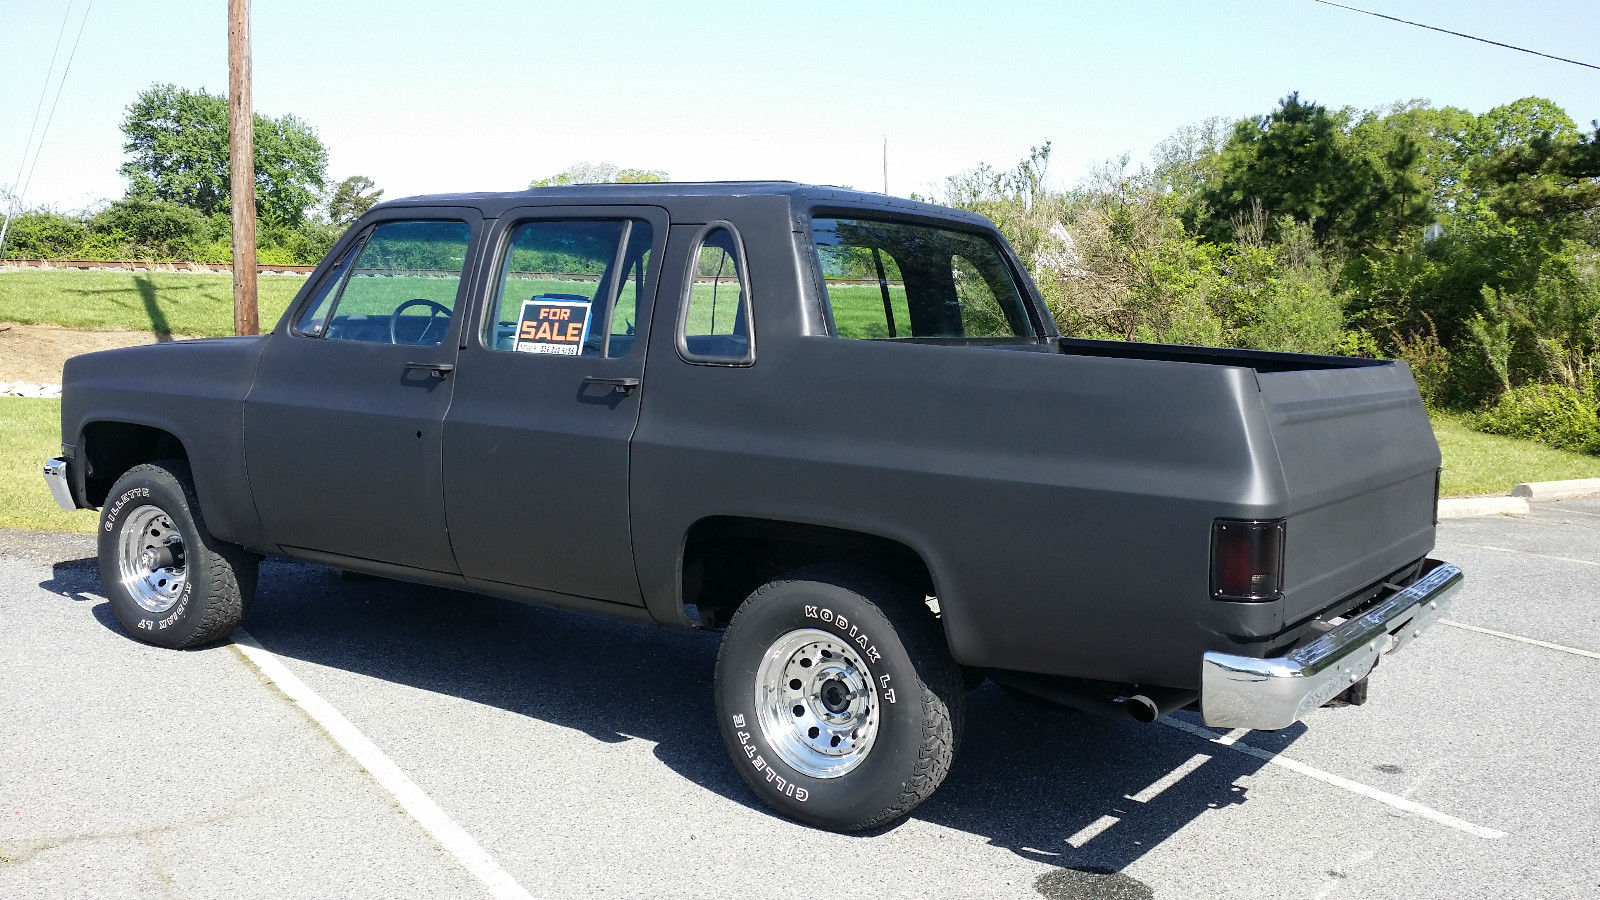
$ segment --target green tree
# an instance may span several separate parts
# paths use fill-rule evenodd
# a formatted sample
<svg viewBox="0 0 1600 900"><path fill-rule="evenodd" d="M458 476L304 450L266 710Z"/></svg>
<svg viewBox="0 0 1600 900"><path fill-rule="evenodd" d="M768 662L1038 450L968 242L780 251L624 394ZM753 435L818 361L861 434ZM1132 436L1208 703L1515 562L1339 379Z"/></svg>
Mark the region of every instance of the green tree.
<svg viewBox="0 0 1600 900"><path fill-rule="evenodd" d="M1415 99L1368 111L1342 110L1340 115L1347 122L1345 143L1348 151L1380 167L1387 158L1395 155L1403 140L1414 146L1413 160L1406 173L1422 191L1431 207L1437 210L1453 205L1458 200L1467 134L1476 119L1470 112L1456 107L1433 108L1426 100Z"/></svg>
<svg viewBox="0 0 1600 900"><path fill-rule="evenodd" d="M1422 153L1414 140L1403 132L1390 135L1381 143L1366 149L1352 144L1345 131L1348 113L1334 114L1319 104L1302 102L1293 92L1269 115L1239 122L1218 157L1215 182L1204 192L1205 214L1200 227L1212 241L1231 241L1238 220L1250 216L1258 205L1274 229L1280 216L1310 225L1317 241L1334 240L1357 252L1386 243L1404 229L1425 223L1429 218L1426 187L1413 173Z"/></svg>
<svg viewBox="0 0 1600 900"><path fill-rule="evenodd" d="M1211 117L1199 123L1182 127L1153 149L1149 176L1162 190L1173 198L1178 208L1189 212L1189 224L1202 213L1205 188L1215 179L1219 151L1230 135L1229 122L1221 117Z"/></svg>
<svg viewBox="0 0 1600 900"><path fill-rule="evenodd" d="M1493 204L1494 210L1503 217L1542 219L1568 218L1600 209L1600 125L1596 125L1593 134L1577 138L1555 131L1536 134L1523 143L1502 148L1488 161L1487 174L1498 186Z"/></svg>
<svg viewBox="0 0 1600 900"><path fill-rule="evenodd" d="M366 176L357 175L346 178L335 187L328 202L328 215L331 222L337 225L348 225L381 201L384 191L376 188L374 181Z"/></svg>
<svg viewBox="0 0 1600 900"><path fill-rule="evenodd" d="M140 93L121 123L128 160L120 170L129 181L129 198L172 201L209 215L229 210L228 105L226 97L156 83ZM327 150L308 124L289 113L277 118L254 115L254 165L256 185L256 214L268 222L293 226L303 222L325 184Z"/></svg>
<svg viewBox="0 0 1600 900"><path fill-rule="evenodd" d="M612 163L576 163L551 176L533 181L529 188L569 185L611 183L654 183L668 181L668 174L664 170L620 168Z"/></svg>

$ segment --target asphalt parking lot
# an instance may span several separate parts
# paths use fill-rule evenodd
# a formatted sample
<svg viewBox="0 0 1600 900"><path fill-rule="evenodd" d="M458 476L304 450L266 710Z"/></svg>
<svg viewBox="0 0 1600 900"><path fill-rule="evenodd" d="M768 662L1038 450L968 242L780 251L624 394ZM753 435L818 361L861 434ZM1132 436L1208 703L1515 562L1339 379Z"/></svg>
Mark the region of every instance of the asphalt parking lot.
<svg viewBox="0 0 1600 900"><path fill-rule="evenodd" d="M317 567L269 561L245 629L266 653L229 646L179 653L140 645L121 634L100 592L90 539L0 532L0 897L488 897L532 897L1569 898L1600 897L1600 742L1590 706L1600 683L1600 499L1537 504L1529 517L1446 521L1437 553L1469 574L1448 620L1382 665L1366 707L1323 710L1286 732L1222 735L1184 712L1157 725L1116 722L1018 703L991 685L971 694L962 752L946 785L907 821L874 834L840 837L773 817L748 794L721 748L710 709L715 636L664 632L489 599L339 575ZM312 721L299 689L320 697L381 760L364 768L343 729ZM431 804L455 832L419 821L417 803ZM417 793L396 798L396 777Z"/></svg>

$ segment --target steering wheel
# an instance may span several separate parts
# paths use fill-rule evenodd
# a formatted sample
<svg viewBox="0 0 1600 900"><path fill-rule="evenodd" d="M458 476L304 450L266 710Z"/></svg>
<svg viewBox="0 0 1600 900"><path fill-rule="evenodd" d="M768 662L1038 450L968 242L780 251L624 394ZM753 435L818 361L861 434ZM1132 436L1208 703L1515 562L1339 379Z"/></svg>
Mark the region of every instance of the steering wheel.
<svg viewBox="0 0 1600 900"><path fill-rule="evenodd" d="M398 339L397 326L402 312L414 306L424 306L429 308L428 320L414 343L420 345L424 343L424 339L433 325L435 320L441 318L448 324L452 311L447 307L435 301L422 298L414 298L403 302L396 307L391 315L390 328L390 343L395 344L401 343Z"/></svg>

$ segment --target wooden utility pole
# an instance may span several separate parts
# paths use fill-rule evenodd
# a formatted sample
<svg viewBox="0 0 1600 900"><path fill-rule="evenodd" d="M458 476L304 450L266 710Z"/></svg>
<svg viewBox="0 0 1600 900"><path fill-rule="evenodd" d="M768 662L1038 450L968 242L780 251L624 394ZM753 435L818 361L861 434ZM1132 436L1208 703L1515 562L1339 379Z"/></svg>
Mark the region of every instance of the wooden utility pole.
<svg viewBox="0 0 1600 900"><path fill-rule="evenodd" d="M255 182L253 152L253 117L251 95L251 57L249 33L249 0L229 0L229 65L230 79L229 98L230 190L232 214L233 288L235 334L252 335L259 333L255 215Z"/></svg>

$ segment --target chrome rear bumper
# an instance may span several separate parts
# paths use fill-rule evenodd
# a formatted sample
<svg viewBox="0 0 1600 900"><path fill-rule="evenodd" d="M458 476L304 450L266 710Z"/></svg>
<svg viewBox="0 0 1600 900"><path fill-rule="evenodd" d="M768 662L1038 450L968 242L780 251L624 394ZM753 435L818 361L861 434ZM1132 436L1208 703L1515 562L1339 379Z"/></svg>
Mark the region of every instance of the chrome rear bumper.
<svg viewBox="0 0 1600 900"><path fill-rule="evenodd" d="M1382 655L1393 652L1417 636L1441 616L1465 577L1454 565L1430 560L1434 567L1409 586L1282 657L1263 659L1213 652L1203 654L1201 708L1205 724L1215 727L1275 730L1288 727L1368 675Z"/></svg>
<svg viewBox="0 0 1600 900"><path fill-rule="evenodd" d="M59 458L54 458L44 463L43 474L52 495L60 508L67 511L72 511L79 508L73 495L67 471L67 462Z"/></svg>

